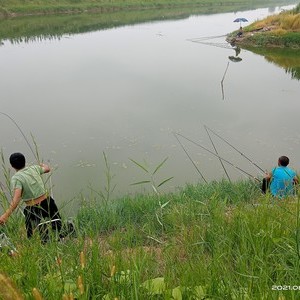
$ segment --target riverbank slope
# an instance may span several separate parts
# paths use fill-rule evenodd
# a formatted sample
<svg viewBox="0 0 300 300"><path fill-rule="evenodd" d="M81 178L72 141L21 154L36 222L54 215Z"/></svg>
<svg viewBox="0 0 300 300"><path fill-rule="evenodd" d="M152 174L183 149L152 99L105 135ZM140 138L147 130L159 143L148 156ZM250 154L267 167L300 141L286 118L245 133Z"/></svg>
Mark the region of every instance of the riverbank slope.
<svg viewBox="0 0 300 300"><path fill-rule="evenodd" d="M300 279L299 264L299 196L279 201L268 196L261 195L260 188L256 183L249 180L232 183L225 181L194 186L190 185L180 189L177 194L141 195L113 200L104 201L96 194L83 201L77 216L74 220L77 228L77 237L66 238L63 242L50 242L45 245L40 243L37 233L30 241L26 238L21 214L8 222L4 229L6 234L18 251L14 257L7 255L7 250L11 249L11 244L4 244L0 252L1 265L0 276L0 299L46 299L50 300L65 299L168 299L296 299L300 288L298 283ZM286 289L282 297L282 284L292 284L290 289Z"/></svg>
<svg viewBox="0 0 300 300"><path fill-rule="evenodd" d="M262 20L257 21L244 28L243 29L243 34L238 37L236 31L227 36L227 40L231 43L245 48L250 47L278 47L285 48L283 47L299 49L300 47L300 4L298 4L296 8L292 10L287 11L283 11L279 14L270 16Z"/></svg>

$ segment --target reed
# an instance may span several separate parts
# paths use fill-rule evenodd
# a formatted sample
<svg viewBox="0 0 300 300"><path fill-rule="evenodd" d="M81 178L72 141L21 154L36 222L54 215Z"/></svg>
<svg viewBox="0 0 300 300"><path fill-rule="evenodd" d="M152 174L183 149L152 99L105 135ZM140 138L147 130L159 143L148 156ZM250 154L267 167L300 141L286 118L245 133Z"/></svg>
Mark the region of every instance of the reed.
<svg viewBox="0 0 300 300"><path fill-rule="evenodd" d="M293 285L300 280L299 247L299 220L299 202L297 197L280 201L260 194L259 187L250 180L230 183L226 180L207 184L191 185L178 189L178 193L127 196L109 202L104 210L99 200L79 210L77 217L81 227L76 238L67 239L62 243L53 242L42 246L38 239L27 240L19 238L23 227L15 227L15 231L10 233L11 238L16 241L19 255L13 259L0 251L1 268L14 282L21 295L30 295L44 299L159 299L202 299L206 298L221 299L277 299L283 295L283 291L274 290L279 284ZM160 209L157 205L158 199L161 203L170 202L164 208L163 217L164 231L157 221L156 214ZM296 290L284 291L285 299L296 299ZM89 214L90 222L82 222Z"/></svg>
<svg viewBox="0 0 300 300"><path fill-rule="evenodd" d="M296 15L292 9L291 11L279 14L280 15L276 15L268 16L267 18L255 22L249 26L250 30L254 30L259 28L268 27L276 27L277 29L290 30L298 31L300 30L299 21L300 16L298 12Z"/></svg>
<svg viewBox="0 0 300 300"><path fill-rule="evenodd" d="M17 288L14 285L10 278L9 278L5 275L0 273L0 293L1 299L8 300L23 300L24 298Z"/></svg>

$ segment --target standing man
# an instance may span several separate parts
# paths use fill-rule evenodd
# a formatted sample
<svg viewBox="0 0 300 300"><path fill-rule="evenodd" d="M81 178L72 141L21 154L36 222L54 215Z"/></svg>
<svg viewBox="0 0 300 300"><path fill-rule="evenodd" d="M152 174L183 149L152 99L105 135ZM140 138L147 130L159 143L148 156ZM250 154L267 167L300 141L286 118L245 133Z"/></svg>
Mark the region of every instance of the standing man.
<svg viewBox="0 0 300 300"><path fill-rule="evenodd" d="M298 180L297 175L295 171L288 167L289 162L289 158L286 156L281 156L278 160L278 166L273 169L271 173L267 174L267 175L264 179L264 183L269 182L270 184L270 191L272 195L276 197L281 198L291 195L295 194L295 185L298 184Z"/></svg>
<svg viewBox="0 0 300 300"><path fill-rule="evenodd" d="M52 229L59 233L60 233L62 226L61 218L55 202L48 194L41 176L42 174L50 172L50 167L44 164L38 165L33 165L26 167L26 161L24 155L21 153L13 153L10 157L10 164L17 172L11 177L11 186L13 197L9 207L0 218L0 224L4 224L16 208L17 208L21 201L24 201L25 205L24 213L25 217L25 223L28 239L33 235L33 230L38 227L40 231L42 242L46 242L49 238L47 230L42 233L43 227L38 225L46 218L50 219Z"/></svg>

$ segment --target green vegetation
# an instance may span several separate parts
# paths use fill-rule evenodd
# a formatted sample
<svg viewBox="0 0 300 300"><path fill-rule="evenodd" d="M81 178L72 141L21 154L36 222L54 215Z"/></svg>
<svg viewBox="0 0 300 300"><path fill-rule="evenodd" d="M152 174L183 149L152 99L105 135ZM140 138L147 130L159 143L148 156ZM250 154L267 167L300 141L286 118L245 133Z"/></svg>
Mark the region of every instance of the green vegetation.
<svg viewBox="0 0 300 300"><path fill-rule="evenodd" d="M37 0L1 0L0 4L0 13L4 16L29 15L38 14L50 14L88 12L110 12L120 10L162 9L163 8L186 7L204 6L207 7L212 6L235 5L245 5L248 1L242 1L222 0L222 2L217 2L213 0L191 0L187 1L181 0L128 0L124 1L120 0L59 0L61 1L53 0L45 0L41 1ZM276 4L275 1L269 0L252 0L250 5L272 4Z"/></svg>
<svg viewBox="0 0 300 300"><path fill-rule="evenodd" d="M1 250L0 299L172 299L298 299L300 278L299 197L278 202L268 196L261 196L259 186L251 181L241 181L232 184L226 181L195 185L188 185L173 194L161 194L128 196L115 200L104 198L96 192L88 200L82 199L82 204L75 219L78 230L78 236L61 242L54 241L45 245L40 244L38 236L29 241L25 237L24 225L21 216L16 215L5 227L5 232L18 249L17 256L8 256L5 247ZM279 285L291 285L291 290L276 290Z"/></svg>
<svg viewBox="0 0 300 300"><path fill-rule="evenodd" d="M8 40L14 43L43 39L59 38L66 34L73 34L87 32L119 26L157 20L162 20L188 17L192 14L206 14L235 11L255 8L270 4L270 1L262 0L264 1L243 1L235 2L231 1L213 2L193 2L194 5L190 5L186 2L178 1L171 6L157 5L161 2L146 2L152 4L151 8L148 4L147 10L144 6L134 5L129 9L125 7L123 2L123 6L116 9L109 9L101 14L101 10L93 11L86 9L82 10L78 9L74 10L69 7L65 12L55 13L55 10L50 14L40 16L40 13L35 13L30 10L30 2L18 1L0 1L0 46L2 41ZM16 7L18 3L26 8L31 16L14 18L8 17L13 15L11 6ZM117 2L111 1L94 1L94 5L117 5ZM52 2L43 1L44 4L49 3L62 5L71 2L63 1ZM76 5L87 5L88 2L81 1L77 3L73 1L72 3ZM134 1L126 1L128 6L132 5ZM1 11L6 17L1 19ZM38 1L40 9L44 6ZM273 0L271 5L277 5Z"/></svg>
<svg viewBox="0 0 300 300"><path fill-rule="evenodd" d="M300 80L300 61L299 50L287 48L275 48L253 47L249 47L245 46L245 48L257 54L264 56L267 61L273 63L278 66L282 67L286 72L286 73L290 74L292 79L295 79Z"/></svg>
<svg viewBox="0 0 300 300"><path fill-rule="evenodd" d="M244 28L244 35L240 38L235 41L236 44L247 47L249 46L264 47L282 47L299 49L300 45L300 4L298 4L296 8L292 10L288 11L284 11L277 15L273 15L266 18L262 20L257 21L248 26ZM236 32L229 36L229 39L233 38L236 34Z"/></svg>
<svg viewBox="0 0 300 300"><path fill-rule="evenodd" d="M135 11L122 11L99 14L88 14L84 13L80 14L54 15L44 16L24 17L0 20L0 40L8 40L13 43L17 43L23 41L30 41L44 39L58 38L67 34L74 34L87 32L110 28L126 25L141 23L147 21L163 20L188 17L191 14L195 14L203 12L203 9L199 8L185 8L177 9L172 9L147 10ZM227 8L232 10L232 7Z"/></svg>

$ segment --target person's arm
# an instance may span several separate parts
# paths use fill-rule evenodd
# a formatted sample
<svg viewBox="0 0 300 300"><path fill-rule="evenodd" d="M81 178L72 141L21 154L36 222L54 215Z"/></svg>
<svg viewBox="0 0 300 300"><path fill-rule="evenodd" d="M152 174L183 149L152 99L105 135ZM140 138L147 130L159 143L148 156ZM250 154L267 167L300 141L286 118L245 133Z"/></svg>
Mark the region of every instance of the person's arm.
<svg viewBox="0 0 300 300"><path fill-rule="evenodd" d="M296 184L300 183L299 182L297 175L293 178L293 183Z"/></svg>
<svg viewBox="0 0 300 300"><path fill-rule="evenodd" d="M22 198L21 197L22 193L22 189L15 189L14 192L13 198L11 202L9 207L1 217L0 215L0 224L4 224L13 212L18 206Z"/></svg>

